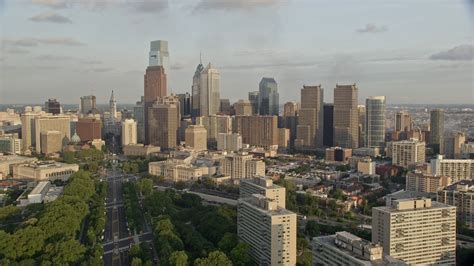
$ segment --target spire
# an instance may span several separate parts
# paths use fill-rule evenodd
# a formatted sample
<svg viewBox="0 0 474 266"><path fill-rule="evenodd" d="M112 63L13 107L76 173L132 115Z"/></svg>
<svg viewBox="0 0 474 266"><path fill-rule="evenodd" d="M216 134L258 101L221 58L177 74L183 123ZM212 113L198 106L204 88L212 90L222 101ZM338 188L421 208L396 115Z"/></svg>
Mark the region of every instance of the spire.
<svg viewBox="0 0 474 266"><path fill-rule="evenodd" d="M114 90L112 90L110 101L115 101L114 92Z"/></svg>
<svg viewBox="0 0 474 266"><path fill-rule="evenodd" d="M202 66L202 52L200 50L200 63Z"/></svg>

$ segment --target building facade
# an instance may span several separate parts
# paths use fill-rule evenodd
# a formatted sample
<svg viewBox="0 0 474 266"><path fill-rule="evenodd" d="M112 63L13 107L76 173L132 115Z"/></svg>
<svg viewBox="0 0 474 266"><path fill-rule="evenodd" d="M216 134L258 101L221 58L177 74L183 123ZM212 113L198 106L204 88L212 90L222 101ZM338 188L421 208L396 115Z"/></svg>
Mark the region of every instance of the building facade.
<svg viewBox="0 0 474 266"><path fill-rule="evenodd" d="M385 125L386 127L385 115L386 103L385 96L373 96L366 99L366 113L365 120L366 118L365 129L365 136L366 140L365 143L367 147L375 148L384 147L385 145Z"/></svg>
<svg viewBox="0 0 474 266"><path fill-rule="evenodd" d="M456 208L457 217L458 221L464 222L469 228L474 229L474 183L473 179L468 181L461 181L445 188L437 191L437 201L448 205L455 206Z"/></svg>
<svg viewBox="0 0 474 266"><path fill-rule="evenodd" d="M440 154L444 154L444 110L440 109L434 109L430 111L430 145L433 149L434 153Z"/></svg>
<svg viewBox="0 0 474 266"><path fill-rule="evenodd" d="M429 174L421 173L413 173L411 172L406 175L406 190L410 191L421 192L436 193L440 189L444 188L452 183L452 178L448 176L438 176Z"/></svg>
<svg viewBox="0 0 474 266"><path fill-rule="evenodd" d="M124 146L132 144L137 144L137 123L135 120L131 119L125 119L122 123L122 131L121 138L122 146Z"/></svg>
<svg viewBox="0 0 474 266"><path fill-rule="evenodd" d="M207 150L207 132L204 126L200 125L191 125L186 128L185 133L185 139L186 147L191 148L195 151L203 151Z"/></svg>
<svg viewBox="0 0 474 266"><path fill-rule="evenodd" d="M355 84L353 85L336 85L334 92L334 117L333 121L334 125L334 145L346 148L359 148L358 133L359 129L358 104L358 89Z"/></svg>
<svg viewBox="0 0 474 266"><path fill-rule="evenodd" d="M417 140L404 140L391 143L391 148L392 164L395 165L406 168L411 165L417 164L425 161L425 143Z"/></svg>
<svg viewBox="0 0 474 266"><path fill-rule="evenodd" d="M431 160L431 173L435 175L439 175L448 176L452 178L454 182L458 182L462 180L474 180L474 159L444 159L444 156L438 155L436 158Z"/></svg>
<svg viewBox="0 0 474 266"><path fill-rule="evenodd" d="M278 145L278 120L277 116L236 116L234 120L233 127L233 132L241 135L243 143L255 146L270 147L268 146Z"/></svg>
<svg viewBox="0 0 474 266"><path fill-rule="evenodd" d="M249 179L241 180L239 188L239 198L246 198L250 197L254 194L258 194L262 195L271 200L275 201L280 208L286 208L286 191L285 187L282 187L274 184L272 178L263 177L254 177Z"/></svg>
<svg viewBox="0 0 474 266"><path fill-rule="evenodd" d="M323 145L324 116L323 111L323 94L324 90L320 86L304 86L301 90L301 107L299 111L296 140L295 141L295 145L297 149L306 149L313 150L317 148L321 148Z"/></svg>
<svg viewBox="0 0 474 266"><path fill-rule="evenodd" d="M258 108L260 115L274 115L279 116L279 96L278 91L277 84L274 78L263 77L259 84Z"/></svg>

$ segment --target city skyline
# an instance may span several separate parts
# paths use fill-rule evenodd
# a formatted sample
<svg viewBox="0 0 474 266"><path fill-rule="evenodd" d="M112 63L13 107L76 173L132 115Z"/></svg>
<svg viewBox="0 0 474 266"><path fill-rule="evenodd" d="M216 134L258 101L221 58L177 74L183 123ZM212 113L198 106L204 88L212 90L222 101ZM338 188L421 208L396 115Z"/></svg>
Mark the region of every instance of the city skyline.
<svg viewBox="0 0 474 266"><path fill-rule="evenodd" d="M148 1L132 4L122 1L104 1L96 5L93 1L33 0L34 5L11 1L0 1L0 19L4 26L1 33L2 45L0 60L0 71L3 77L0 84L0 104L42 102L44 98L57 98L61 103L78 104L80 96L94 94L100 103L105 103L113 89L119 103L135 103L143 94L143 74L146 67L150 40L167 40L170 57L169 93L191 92L192 77L202 51L204 64L211 62L221 74L221 97L234 101L247 98L247 93L258 89L258 84L262 77L274 77L277 83L281 106L284 102L298 100L299 91L303 85L320 85L327 91L324 102L332 102L334 87L338 84L356 84L359 89L359 103L363 103L368 96L386 95L388 104L419 103L431 104L456 103L468 103L473 94L473 51L470 22L468 6L465 1L426 4L422 1L384 4L370 2L355 9L347 9L356 2L332 3L324 1L210 1L172 3L165 1ZM241 24L238 29L228 30L237 20ZM318 9L318 16L303 15ZM406 14L404 21L399 22L399 12ZM417 19L420 9L424 11L422 20ZM450 19L439 20L441 15ZM320 23L329 20L335 23Z"/></svg>

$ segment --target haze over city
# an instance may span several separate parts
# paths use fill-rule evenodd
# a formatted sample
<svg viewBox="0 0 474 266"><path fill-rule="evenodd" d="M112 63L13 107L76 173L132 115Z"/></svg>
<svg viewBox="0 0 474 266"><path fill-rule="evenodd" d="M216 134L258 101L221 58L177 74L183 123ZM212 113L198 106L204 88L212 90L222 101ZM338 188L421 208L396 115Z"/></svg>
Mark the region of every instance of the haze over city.
<svg viewBox="0 0 474 266"><path fill-rule="evenodd" d="M221 72L221 97L234 101L246 97L246 92L256 90L261 77L274 77L278 84L281 102L298 99L299 90L304 85L321 85L325 90L325 101L331 102L333 88L338 84L356 84L360 89L360 100L372 95L386 95L388 103L470 103L474 97L472 27L473 21L470 16L469 1L363 1L285 1L269 0L249 1L245 0L231 1L213 0L191 1L96 1L46 0L16 1L0 0L1 41L0 62L0 103L41 103L38 98L53 97L64 103L78 103L79 96L94 93L99 102L106 103L113 88L120 103L133 103L140 99L150 40L163 39L169 42L171 72L167 73L170 92L179 93L190 91L192 76L202 54L203 64L210 62Z"/></svg>

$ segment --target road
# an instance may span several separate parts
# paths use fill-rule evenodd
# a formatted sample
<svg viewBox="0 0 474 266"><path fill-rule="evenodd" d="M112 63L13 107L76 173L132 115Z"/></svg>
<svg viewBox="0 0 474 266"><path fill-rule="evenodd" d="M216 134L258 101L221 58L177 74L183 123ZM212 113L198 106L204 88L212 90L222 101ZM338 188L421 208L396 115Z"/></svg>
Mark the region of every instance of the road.
<svg viewBox="0 0 474 266"><path fill-rule="evenodd" d="M226 204L233 206L236 206L238 202L237 200L221 197L219 196L206 194L194 191L190 191L188 190L185 192L192 194L194 194L200 197L204 200L211 203ZM167 189L175 189L171 187L161 186L155 186L153 187L159 191L164 191Z"/></svg>
<svg viewBox="0 0 474 266"><path fill-rule="evenodd" d="M130 265L129 250L132 244L138 244L143 242L147 242L151 245L153 253L153 260L157 262L157 254L154 247L152 230L145 218L143 221L143 232L137 235L131 235L127 226L125 212L123 202L122 186L124 182L137 179L137 177L123 174L119 172L109 171L104 181L108 182L108 192L106 205L107 217L107 222L104 234L103 246L104 250L104 265L109 266L113 266Z"/></svg>

